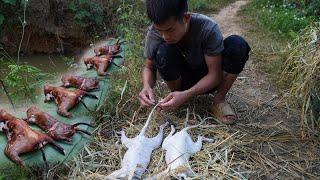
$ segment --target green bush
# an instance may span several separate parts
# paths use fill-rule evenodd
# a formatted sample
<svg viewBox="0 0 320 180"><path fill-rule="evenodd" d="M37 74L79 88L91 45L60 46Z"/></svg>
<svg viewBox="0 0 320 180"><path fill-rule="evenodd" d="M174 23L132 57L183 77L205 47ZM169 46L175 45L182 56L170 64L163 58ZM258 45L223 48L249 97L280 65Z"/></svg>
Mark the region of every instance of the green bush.
<svg viewBox="0 0 320 180"><path fill-rule="evenodd" d="M102 6L101 6L97 3L87 0L73 0L69 2L68 8L75 13L74 20L75 18L76 23L82 27L88 27L94 24L98 24L98 25L102 23L104 15Z"/></svg>
<svg viewBox="0 0 320 180"><path fill-rule="evenodd" d="M8 72L6 75L4 79L4 83L7 85L10 90L10 95L15 99L19 100L24 99L28 99L32 101L33 101L36 94L36 89L42 85L44 81L44 79L48 77L50 75L48 74L43 72L39 69L33 66L27 65L18 65L14 63L8 63L7 70L8 68Z"/></svg>

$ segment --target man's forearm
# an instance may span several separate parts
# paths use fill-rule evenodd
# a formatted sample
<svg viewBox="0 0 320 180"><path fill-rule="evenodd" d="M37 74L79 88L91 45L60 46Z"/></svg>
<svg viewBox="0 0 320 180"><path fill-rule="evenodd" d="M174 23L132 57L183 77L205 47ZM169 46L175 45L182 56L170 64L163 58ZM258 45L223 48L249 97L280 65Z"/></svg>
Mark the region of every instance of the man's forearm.
<svg viewBox="0 0 320 180"><path fill-rule="evenodd" d="M144 87L148 87L153 88L155 84L156 78L156 73L154 71L147 67L145 67L143 71L143 83Z"/></svg>
<svg viewBox="0 0 320 180"><path fill-rule="evenodd" d="M206 93L211 90L215 87L219 86L218 85L221 81L221 76L220 74L210 75L212 74L208 74L202 78L199 82L189 89L184 91L188 94L189 97L193 97L198 95Z"/></svg>

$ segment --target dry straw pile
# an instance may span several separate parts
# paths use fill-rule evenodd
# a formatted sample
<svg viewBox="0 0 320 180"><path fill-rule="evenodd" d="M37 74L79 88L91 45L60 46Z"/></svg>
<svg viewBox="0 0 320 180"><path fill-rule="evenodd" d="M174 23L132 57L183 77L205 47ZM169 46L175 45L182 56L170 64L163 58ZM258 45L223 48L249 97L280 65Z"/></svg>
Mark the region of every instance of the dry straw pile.
<svg viewBox="0 0 320 180"><path fill-rule="evenodd" d="M287 84L288 89L286 94L289 100L302 108L301 124L304 130L306 129L310 130L320 125L320 56L320 21L319 23L315 23L305 29L289 46L287 59L285 63L285 68L282 72L280 81L285 84Z"/></svg>

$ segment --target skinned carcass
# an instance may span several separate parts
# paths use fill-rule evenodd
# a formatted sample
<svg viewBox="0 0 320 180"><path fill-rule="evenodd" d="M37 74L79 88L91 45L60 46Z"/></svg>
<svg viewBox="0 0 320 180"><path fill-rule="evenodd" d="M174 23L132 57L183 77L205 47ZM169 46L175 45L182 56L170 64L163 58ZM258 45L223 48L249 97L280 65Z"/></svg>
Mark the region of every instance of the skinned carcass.
<svg viewBox="0 0 320 180"><path fill-rule="evenodd" d="M165 127L168 123L161 125L158 135L152 138L145 137L145 133L151 119L152 114L157 106L155 106L152 110L146 122L139 135L134 138L127 138L124 131L121 131L121 140L122 144L126 146L128 149L123 158L121 165L121 169L115 171L106 177L106 179L115 179L129 177L128 179L137 178L141 178L142 175L146 170L151 158L152 151L160 146L163 139L163 131Z"/></svg>
<svg viewBox="0 0 320 180"><path fill-rule="evenodd" d="M175 133L175 127L171 124L171 131L169 135L165 138L162 145L162 149L166 150L165 158L166 164L169 166L166 170L151 178L152 179L162 179L167 176L173 176L179 179L186 178L194 173L193 172L189 164L189 160L192 155L201 150L203 141L213 142L213 139L206 138L202 136L198 135L198 140L194 143L191 137L187 132L188 130L199 126L200 125L186 127L179 132Z"/></svg>

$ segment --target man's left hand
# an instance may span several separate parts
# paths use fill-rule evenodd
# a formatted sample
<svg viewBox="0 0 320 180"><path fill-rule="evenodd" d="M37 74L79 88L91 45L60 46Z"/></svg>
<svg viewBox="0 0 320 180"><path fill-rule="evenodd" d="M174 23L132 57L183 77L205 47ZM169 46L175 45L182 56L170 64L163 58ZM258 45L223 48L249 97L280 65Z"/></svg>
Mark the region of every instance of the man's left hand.
<svg viewBox="0 0 320 180"><path fill-rule="evenodd" d="M190 97L185 91L174 91L176 92L171 92L168 96L161 100L160 101L160 105L159 105L162 109L163 110L174 110L176 109L191 98Z"/></svg>

